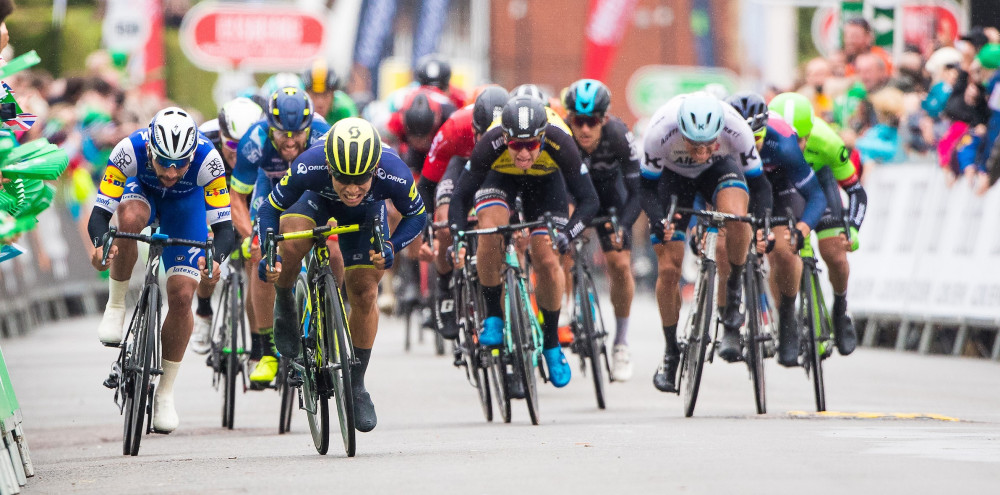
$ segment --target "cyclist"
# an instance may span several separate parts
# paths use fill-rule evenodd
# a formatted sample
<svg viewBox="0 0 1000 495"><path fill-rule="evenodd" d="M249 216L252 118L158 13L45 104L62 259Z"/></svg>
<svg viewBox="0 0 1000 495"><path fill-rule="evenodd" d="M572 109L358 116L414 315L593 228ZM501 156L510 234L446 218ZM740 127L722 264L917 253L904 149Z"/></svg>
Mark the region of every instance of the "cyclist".
<svg viewBox="0 0 1000 495"><path fill-rule="evenodd" d="M573 133L566 124L564 119L557 110L552 107L552 102L555 100L558 105L559 101L555 99L550 99L537 85L528 83L515 87L511 92L511 97L520 96L531 96L536 98L544 103L547 115L550 122L561 128L569 134Z"/></svg>
<svg viewBox="0 0 1000 495"><path fill-rule="evenodd" d="M301 79L307 93L313 101L316 114L322 116L329 125L345 118L358 116L358 111L353 99L340 89L341 80L323 58L316 58L302 74Z"/></svg>
<svg viewBox="0 0 1000 495"><path fill-rule="evenodd" d="M437 89L422 86L411 91L406 97L402 105L390 118L387 127L394 142L398 143L399 154L413 172L414 177L419 176L434 136L442 124L456 109L453 103ZM430 203L433 198L424 197L424 201Z"/></svg>
<svg viewBox="0 0 1000 495"><path fill-rule="evenodd" d="M321 120L316 119L313 104L306 92L293 87L285 87L273 93L268 100L265 113L266 119L253 125L240 140L236 167L233 173L233 222L238 234L243 238L253 239L256 233L252 223L260 206L268 196L274 184L285 175L291 162L301 153L322 138L330 127ZM273 345L272 308L275 295L271 286L252 277L248 284L250 299L255 311L256 327L251 327L252 338L250 360L258 362L250 377L252 384L265 385L272 382L277 372L278 364ZM250 266L254 265L261 257L257 243L252 241ZM252 193L252 199L248 210L246 198ZM339 267L341 263L332 263L332 266Z"/></svg>
<svg viewBox="0 0 1000 495"><path fill-rule="evenodd" d="M325 139L300 155L259 210L260 231L290 232L311 229L318 225L333 221L346 225L378 221L386 228L386 201L390 201L402 215L402 220L383 246L372 245L372 235L364 231L340 235L339 246L346 268L344 280L350 308L348 318L356 356L361 363L351 368L356 427L359 431L368 432L375 428L377 420L373 403L363 381L377 330L378 314L376 303L379 282L385 269L391 267L395 254L415 240L426 224L426 210L407 167L392 149L382 144L375 127L363 119L350 118L339 121L331 128ZM282 355L294 358L299 354L299 334L292 288L298 275L301 261L311 247L311 240L284 241L279 247L279 262L273 272L267 270L264 259L259 264L259 277L274 284L276 295L274 306L275 343ZM281 270L282 263L289 269Z"/></svg>
<svg viewBox="0 0 1000 495"><path fill-rule="evenodd" d="M675 391L675 380L679 359L676 332L681 300L679 291L680 269L684 254L684 231L673 229L671 219L664 219L668 198L674 195L678 198L677 207L691 207L698 193L721 212L746 216L750 200L749 191L766 195L770 203L770 187L763 175L752 132L743 118L733 108L707 93L698 92L675 97L662 106L651 118L644 140L645 157L641 174L643 208L650 220L651 236L659 267L656 289L666 344L664 359L653 377L654 387L665 392ZM743 222L727 222L723 242L727 244L728 262L719 260L719 281L726 279L725 301L726 305L722 313L725 333L719 353L724 358L738 351L738 330L742 323L742 315L739 310L742 271L751 237L751 228ZM725 348L733 334L737 335L735 348ZM688 225L690 215L681 215L680 225ZM721 270L725 266L728 276Z"/></svg>
<svg viewBox="0 0 1000 495"><path fill-rule="evenodd" d="M857 335L851 318L847 313L847 301L846 296L850 269L846 252L856 250L859 244L858 231L863 221L867 206L867 196L843 140L821 118L815 117L808 99L796 93L784 93L775 97L769 104L770 109L784 118L798 133L800 146L806 160L816 172L827 199L827 209L817 226L820 254L828 268L830 282L834 292L834 301L832 311L836 346L841 355L849 355L857 346ZM848 194L848 208L845 213L837 184ZM852 242L848 243L844 228L844 217L846 213Z"/></svg>
<svg viewBox="0 0 1000 495"><path fill-rule="evenodd" d="M289 72L275 73L267 79L261 86L256 95L250 97L263 108L267 108L267 102L276 91L286 87L293 87L300 90L305 90L305 85L299 75Z"/></svg>
<svg viewBox="0 0 1000 495"><path fill-rule="evenodd" d="M512 206L518 193L522 194L525 217L533 220L550 211L559 227L556 247L550 244L547 228L534 228L530 237L531 262L537 276L536 299L542 314L544 338L543 353L553 386L564 387L571 379L571 370L559 344L557 327L564 286L564 273L554 248L564 255L571 239L581 234L598 209L597 195L571 136L549 122L542 101L530 96L512 97L504 106L499 123L487 130L473 149L467 169L454 189L449 210L449 224L464 228L467 222L466 214L474 197L476 212L480 228L508 225ZM503 253L500 236L485 236L480 239L477 250L478 268L487 314L478 342L487 347L503 343L502 290L501 270ZM569 219L567 189L577 200L578 208Z"/></svg>
<svg viewBox="0 0 1000 495"><path fill-rule="evenodd" d="M429 86L437 88L451 100L455 108L461 108L466 105L468 98L464 91L457 87L450 84L452 72L451 65L437 54L429 54L420 58L414 71L414 78L420 86Z"/></svg>
<svg viewBox="0 0 1000 495"><path fill-rule="evenodd" d="M631 228L640 213L639 186L640 163L632 134L620 119L608 115L611 99L610 91L602 82L591 79L583 79L573 83L566 92L563 103L568 112L566 120L573 132L573 136L584 161L590 171L591 178L600 200L600 215L607 215L609 208L614 207L618 212L621 228L620 232L612 232L610 225L601 225L596 228L607 263L612 304L616 319L616 331L613 350L612 371L615 380L628 381L632 373L627 337L630 310L634 289L634 281L631 271Z"/></svg>
<svg viewBox="0 0 1000 495"><path fill-rule="evenodd" d="M117 215L119 231L136 233L159 220L159 231L171 237L203 241L207 238L207 226L211 225L217 249L214 260L208 265L199 250L167 245L163 250L162 264L167 276L166 288L168 308L162 326L162 372L153 401L152 428L166 434L177 428L179 422L174 403L173 386L192 328L191 304L200 276L218 278L218 262L232 250L234 241L228 189L222 159L208 140L198 133L194 120L181 108L169 107L156 113L147 128L135 131L116 145L110 156L88 226L88 232L95 249L90 262L98 270L110 269L110 295L98 332L100 341L107 346L120 346L126 312L125 298L138 253L135 240L116 239L110 251L108 264L102 264L102 238L108 231L112 216Z"/></svg>
<svg viewBox="0 0 1000 495"><path fill-rule="evenodd" d="M453 113L438 130L427 156L417 187L422 197L435 197L434 221L447 221L452 192L468 160L474 145L492 123L498 118L503 107L509 98L507 91L497 85L486 87L478 96L474 103ZM435 296L435 316L438 329L442 336L449 339L457 338L459 330L455 317L454 302L450 289L452 265L447 256L447 250L452 240L445 228L436 231L437 249L434 263L438 276L438 283Z"/></svg>
<svg viewBox="0 0 1000 495"><path fill-rule="evenodd" d="M755 93L738 93L725 100L745 118L754 134L756 146L760 154L766 176L772 185L774 210L777 215L785 215L786 210L790 208L798 221L796 225L797 232L795 249L789 242L776 242L768 256L772 271L771 283L772 294L780 297L779 310L779 363L786 366L796 366L799 348L795 312L795 303L799 288L802 268L801 258L796 254L805 239L816 226L826 208L827 202L815 173L806 161L798 145L798 136L788 123L775 114L771 116L763 97ZM791 239L787 225L773 225L772 230L777 239Z"/></svg>
<svg viewBox="0 0 1000 495"><path fill-rule="evenodd" d="M236 162L236 151L239 141L249 128L264 117L262 108L247 97L239 97L224 104L220 110L217 118L205 122L199 127L199 131L210 140L223 159L226 168L227 182L230 178ZM190 344L193 351L198 354L206 354L210 348L212 312L211 297L216 278L199 284L197 292L197 308L195 312L194 327ZM248 320L251 328L256 328L252 305L246 305Z"/></svg>

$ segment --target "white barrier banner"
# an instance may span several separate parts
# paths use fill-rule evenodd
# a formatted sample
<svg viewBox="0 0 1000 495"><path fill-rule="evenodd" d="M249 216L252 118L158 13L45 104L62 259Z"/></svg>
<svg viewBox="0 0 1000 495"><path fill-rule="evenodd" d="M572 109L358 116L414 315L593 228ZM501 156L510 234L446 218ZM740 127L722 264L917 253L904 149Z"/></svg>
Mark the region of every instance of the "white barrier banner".
<svg viewBox="0 0 1000 495"><path fill-rule="evenodd" d="M1000 233L996 227L1000 222L1000 193L995 188L983 197L975 195L970 184L962 178L949 189L942 170L930 164L882 166L872 170L864 185L869 199L867 216L861 232L859 251L850 255L850 306L854 313L922 321L1000 323Z"/></svg>

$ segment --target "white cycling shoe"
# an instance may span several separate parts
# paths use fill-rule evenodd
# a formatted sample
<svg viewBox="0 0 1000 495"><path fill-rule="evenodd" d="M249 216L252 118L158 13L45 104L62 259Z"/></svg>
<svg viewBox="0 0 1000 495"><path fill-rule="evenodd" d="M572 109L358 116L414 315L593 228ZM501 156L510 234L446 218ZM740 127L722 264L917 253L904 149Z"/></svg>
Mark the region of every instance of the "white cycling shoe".
<svg viewBox="0 0 1000 495"><path fill-rule="evenodd" d="M103 345L116 347L120 345L124 334L124 328L123 328L126 312L125 308L106 307L98 331L99 340Z"/></svg>
<svg viewBox="0 0 1000 495"><path fill-rule="evenodd" d="M624 344L618 344L613 346L612 365L612 375L615 381L627 381L632 377L633 369L630 358L630 354L628 346Z"/></svg>
<svg viewBox="0 0 1000 495"><path fill-rule="evenodd" d="M174 399L172 395L155 393L153 401L153 410L152 427L155 432L164 434L169 433L175 430L180 422L174 404Z"/></svg>
<svg viewBox="0 0 1000 495"><path fill-rule="evenodd" d="M200 355L204 355L208 353L210 349L210 345L211 327L212 321L211 317L203 317L196 314L194 317L194 325L192 334L189 345L192 351Z"/></svg>

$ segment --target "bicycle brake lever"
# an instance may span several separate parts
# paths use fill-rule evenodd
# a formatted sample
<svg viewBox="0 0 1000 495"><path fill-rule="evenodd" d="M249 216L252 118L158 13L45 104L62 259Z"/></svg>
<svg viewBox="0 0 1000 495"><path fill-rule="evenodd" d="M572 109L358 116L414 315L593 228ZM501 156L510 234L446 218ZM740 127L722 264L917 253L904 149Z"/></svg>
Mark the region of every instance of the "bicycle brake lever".
<svg viewBox="0 0 1000 495"><path fill-rule="evenodd" d="M205 264L208 271L208 279L213 279L214 263L214 240L210 238L206 240L205 259Z"/></svg>

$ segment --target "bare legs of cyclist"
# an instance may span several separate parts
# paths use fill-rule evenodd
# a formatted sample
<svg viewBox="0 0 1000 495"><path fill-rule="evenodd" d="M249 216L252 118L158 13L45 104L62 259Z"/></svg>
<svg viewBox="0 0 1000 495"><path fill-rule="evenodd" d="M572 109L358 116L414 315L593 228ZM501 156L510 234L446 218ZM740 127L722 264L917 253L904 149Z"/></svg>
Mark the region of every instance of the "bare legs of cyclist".
<svg viewBox="0 0 1000 495"><path fill-rule="evenodd" d="M571 372L559 344L558 333L558 322L565 286L564 275L558 254L553 248L548 235L531 235L529 241L531 252L531 263L536 275L536 300L543 317L543 353L548 367L550 380L557 387L565 386L571 378ZM502 272L504 251L501 235L480 236L477 252L478 271L482 285L487 317L480 335L480 342L484 345L501 345L503 337ZM486 206L477 212L479 228L490 228L509 224L510 213L505 205Z"/></svg>
<svg viewBox="0 0 1000 495"><path fill-rule="evenodd" d="M857 335L852 321L847 312L847 302L846 297L850 268L847 258L847 252L852 248L845 235L841 234L819 240L819 248L821 256L828 267L829 277L834 293L834 301L831 316L833 320L836 345L840 354L847 355L853 352L857 344Z"/></svg>
<svg viewBox="0 0 1000 495"><path fill-rule="evenodd" d="M654 386L661 391L670 392L675 391L676 371L679 360L676 333L681 303L679 284L685 245L683 241L671 241L653 246L658 258L659 272L656 287L666 345L664 360L654 376ZM751 227L744 222L726 222L724 232L720 232L719 245L725 245L726 257L718 258L719 281L726 279L726 291L719 291L720 303L724 293L728 293L722 318L728 334L730 324L735 323L736 341L735 349L738 357L739 349L739 339L738 332L742 317L739 310L742 271L751 238ZM715 204L717 211L737 215L746 215L749 199L747 192L739 187L726 187L716 192ZM719 356L726 358L722 351L726 345L725 334ZM670 236L673 231L668 228L666 235Z"/></svg>
<svg viewBox="0 0 1000 495"><path fill-rule="evenodd" d="M610 291L611 303L615 314L616 326L612 360L613 364L613 376L616 381L626 381L631 378L632 370L627 340L628 325L635 284L631 268L631 250L623 250L619 251L611 250L605 252Z"/></svg>

